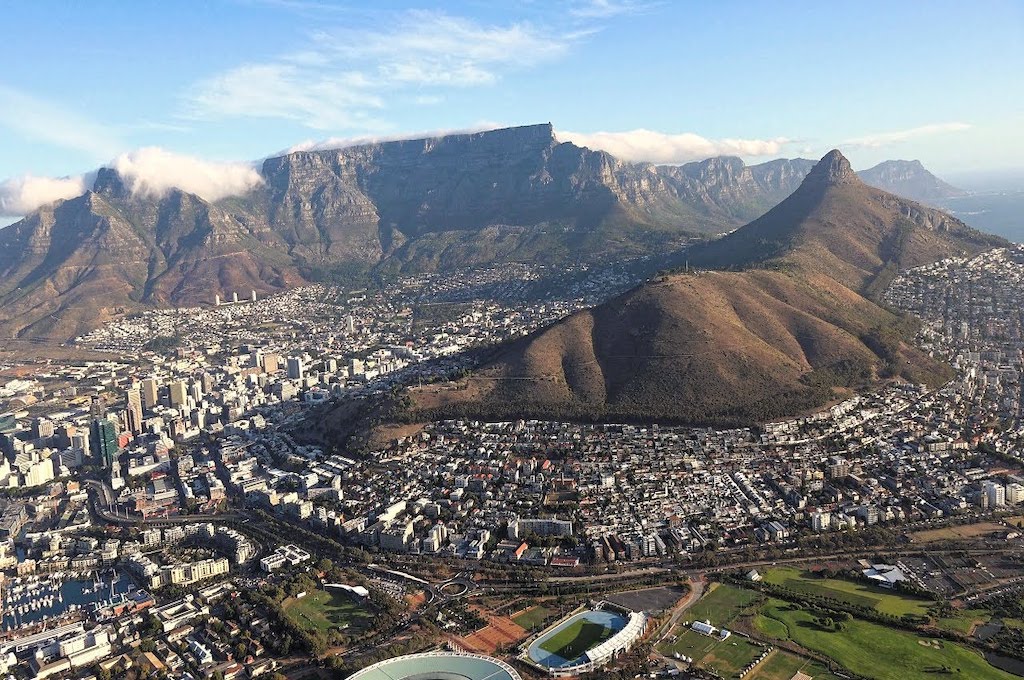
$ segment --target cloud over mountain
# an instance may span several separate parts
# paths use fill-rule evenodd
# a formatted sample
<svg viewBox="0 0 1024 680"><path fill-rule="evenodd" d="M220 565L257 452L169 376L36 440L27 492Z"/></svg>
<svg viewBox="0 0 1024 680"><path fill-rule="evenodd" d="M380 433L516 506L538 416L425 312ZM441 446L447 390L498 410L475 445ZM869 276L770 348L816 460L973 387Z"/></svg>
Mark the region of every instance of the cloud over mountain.
<svg viewBox="0 0 1024 680"><path fill-rule="evenodd" d="M110 165L121 175L132 194L157 198L173 188L195 194L208 201L215 201L228 196L243 194L262 183L262 179L256 169L247 163L206 161L197 157L174 153L158 147L145 147L118 156Z"/></svg>
<svg viewBox="0 0 1024 680"><path fill-rule="evenodd" d="M58 200L72 198L85 192L87 180L82 176L58 178L25 175L20 177L11 178L0 183L0 216L19 216L27 214L42 206Z"/></svg>
<svg viewBox="0 0 1024 680"><path fill-rule="evenodd" d="M632 131L583 133L558 130L559 141L568 141L581 146L605 151L623 160L670 164L681 163L722 155L729 155L750 157L755 156L777 155L790 140L783 137L765 140L751 139L728 139L712 140L693 133L673 134L644 129L636 129Z"/></svg>

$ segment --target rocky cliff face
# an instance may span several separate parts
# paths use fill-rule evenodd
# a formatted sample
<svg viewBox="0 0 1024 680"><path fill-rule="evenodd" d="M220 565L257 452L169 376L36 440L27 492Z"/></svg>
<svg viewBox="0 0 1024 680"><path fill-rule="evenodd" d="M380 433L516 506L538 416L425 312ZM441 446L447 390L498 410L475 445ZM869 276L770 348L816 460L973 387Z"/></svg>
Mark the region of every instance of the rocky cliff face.
<svg viewBox="0 0 1024 680"><path fill-rule="evenodd" d="M133 194L113 169L100 170L92 191L81 197L49 206L0 233L0 331L32 335L73 335L107 316L149 305L209 302L218 293L278 290L313 276L368 268L433 269L518 260L561 262L669 252L695 235L721 234L759 215L790 193L810 168L808 160L779 161L748 167L737 158L720 158L673 168L624 163L608 154L557 141L549 124L469 134L372 144L337 150L298 152L264 161L264 184L247 195L211 203L176 189L156 197Z"/></svg>

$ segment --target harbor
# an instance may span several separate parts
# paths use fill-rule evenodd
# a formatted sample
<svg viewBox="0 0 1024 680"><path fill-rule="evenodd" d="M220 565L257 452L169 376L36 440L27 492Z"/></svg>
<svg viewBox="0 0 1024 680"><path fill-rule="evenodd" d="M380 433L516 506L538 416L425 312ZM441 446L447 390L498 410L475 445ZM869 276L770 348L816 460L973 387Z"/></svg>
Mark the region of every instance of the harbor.
<svg viewBox="0 0 1024 680"><path fill-rule="evenodd" d="M13 577L3 582L0 588L0 610L4 614L0 625L5 631L40 623L46 624L62 620L70 614L80 613L88 615L122 601L124 597L136 588L130 579L113 570L84 575L62 572L46 574Z"/></svg>

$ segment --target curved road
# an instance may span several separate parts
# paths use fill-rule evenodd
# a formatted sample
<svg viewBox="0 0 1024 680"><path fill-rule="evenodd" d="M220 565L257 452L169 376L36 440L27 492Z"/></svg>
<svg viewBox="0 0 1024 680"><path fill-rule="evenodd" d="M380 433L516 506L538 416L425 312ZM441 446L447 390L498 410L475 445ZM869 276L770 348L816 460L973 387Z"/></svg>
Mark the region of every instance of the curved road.
<svg viewBox="0 0 1024 680"><path fill-rule="evenodd" d="M200 522L236 522L243 518L235 514L205 515L180 515L162 518L124 517L111 512L105 508L113 505L114 496L112 490L107 484L94 480L85 480L85 485L97 492L100 498L93 496L92 501L92 509L97 516L108 522L121 525L148 525L159 526L173 524L186 524Z"/></svg>

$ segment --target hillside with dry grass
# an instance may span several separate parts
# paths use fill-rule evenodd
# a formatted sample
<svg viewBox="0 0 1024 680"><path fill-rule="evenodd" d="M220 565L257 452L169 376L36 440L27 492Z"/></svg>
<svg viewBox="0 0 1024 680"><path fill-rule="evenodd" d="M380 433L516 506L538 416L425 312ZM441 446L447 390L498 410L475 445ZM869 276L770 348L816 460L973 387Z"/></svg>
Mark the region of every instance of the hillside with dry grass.
<svg viewBox="0 0 1024 680"><path fill-rule="evenodd" d="M836 150L820 160L795 193L765 215L724 238L691 251L688 262L700 269L669 275L498 349L479 371L457 383L412 390L412 417L430 418L464 416L491 418L531 417L728 424L750 423L803 412L894 377L937 385L952 376L949 367L909 344L914 322L880 306L874 299L899 269L1001 244L999 239L976 232L954 218L863 184Z"/></svg>

